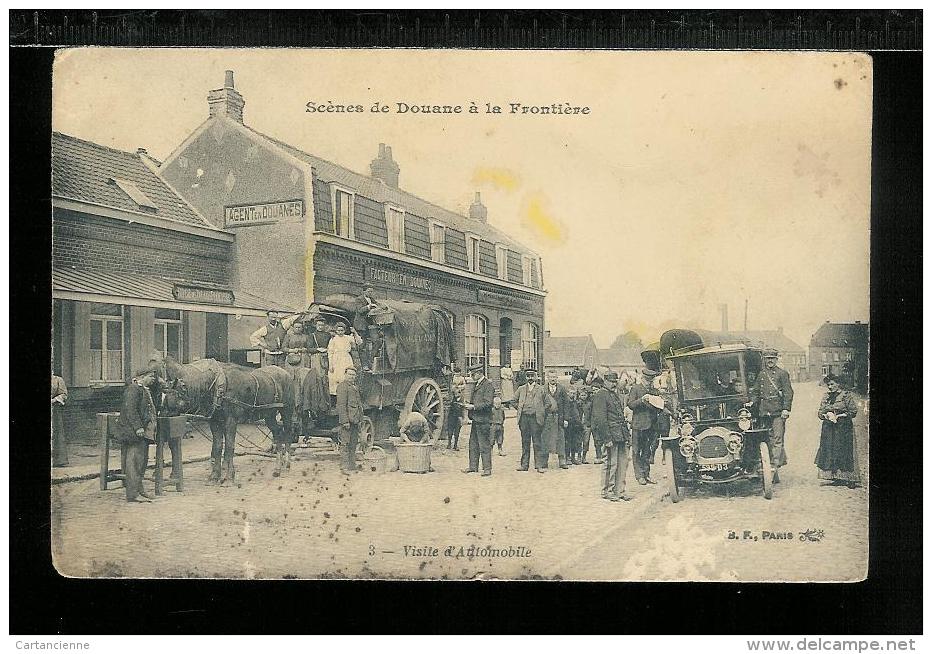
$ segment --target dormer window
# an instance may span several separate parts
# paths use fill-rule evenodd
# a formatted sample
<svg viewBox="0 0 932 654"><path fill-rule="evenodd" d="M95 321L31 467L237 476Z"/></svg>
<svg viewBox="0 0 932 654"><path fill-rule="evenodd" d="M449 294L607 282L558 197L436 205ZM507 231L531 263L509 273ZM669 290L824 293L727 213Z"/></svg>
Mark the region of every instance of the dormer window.
<svg viewBox="0 0 932 654"><path fill-rule="evenodd" d="M473 272L479 272L479 250L480 236L473 234L467 234L466 237L468 269Z"/></svg>
<svg viewBox="0 0 932 654"><path fill-rule="evenodd" d="M354 214L355 194L349 190L335 185L331 185L332 219L332 232L337 235L347 238L355 238Z"/></svg>
<svg viewBox="0 0 932 654"><path fill-rule="evenodd" d="M391 250L402 253L405 253L404 226L404 220L405 214L404 210L388 205L386 205L386 224L388 236L388 246Z"/></svg>
<svg viewBox="0 0 932 654"><path fill-rule="evenodd" d="M503 280L507 280L507 260L508 248L502 245L496 245L496 252L497 274L498 279Z"/></svg>
<svg viewBox="0 0 932 654"><path fill-rule="evenodd" d="M445 263L445 250L446 230L444 224L436 221L431 221L430 226L430 244L431 260L438 263Z"/></svg>
<svg viewBox="0 0 932 654"><path fill-rule="evenodd" d="M529 287L533 286L532 281L536 275L531 273L537 272L532 269L536 268L536 262L534 258L528 255L522 255L522 262L523 284Z"/></svg>
<svg viewBox="0 0 932 654"><path fill-rule="evenodd" d="M152 200L133 182L127 180L116 178L110 178L110 183L114 184L130 198L137 205L140 210L154 213L158 211L158 208Z"/></svg>

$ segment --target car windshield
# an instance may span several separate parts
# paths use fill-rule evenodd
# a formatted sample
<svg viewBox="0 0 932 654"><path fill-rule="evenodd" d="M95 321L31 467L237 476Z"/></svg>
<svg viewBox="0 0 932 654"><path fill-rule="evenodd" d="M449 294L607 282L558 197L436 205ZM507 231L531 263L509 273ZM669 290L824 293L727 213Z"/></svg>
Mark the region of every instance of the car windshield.
<svg viewBox="0 0 932 654"><path fill-rule="evenodd" d="M743 352L686 357L676 360L676 366L679 378L679 386L684 400L699 400L747 394L747 388L742 365Z"/></svg>

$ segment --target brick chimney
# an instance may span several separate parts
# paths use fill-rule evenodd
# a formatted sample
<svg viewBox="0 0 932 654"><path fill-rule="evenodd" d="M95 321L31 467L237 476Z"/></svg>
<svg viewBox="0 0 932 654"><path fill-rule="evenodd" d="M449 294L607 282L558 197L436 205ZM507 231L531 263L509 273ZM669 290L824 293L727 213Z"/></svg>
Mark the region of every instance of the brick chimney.
<svg viewBox="0 0 932 654"><path fill-rule="evenodd" d="M398 164L393 160L391 147L383 143L380 143L378 157L370 162L370 171L372 177L381 181L392 188L398 189L400 168Z"/></svg>
<svg viewBox="0 0 932 654"><path fill-rule="evenodd" d="M220 116L225 116L243 124L243 110L245 103L243 97L234 87L233 71L228 69L225 73L225 79L223 88L210 91L208 95L209 114L211 117Z"/></svg>
<svg viewBox="0 0 932 654"><path fill-rule="evenodd" d="M475 201L470 205L469 212L469 217L474 220L478 220L484 223L487 223L488 213L487 207L481 202L480 192L476 191L475 194Z"/></svg>

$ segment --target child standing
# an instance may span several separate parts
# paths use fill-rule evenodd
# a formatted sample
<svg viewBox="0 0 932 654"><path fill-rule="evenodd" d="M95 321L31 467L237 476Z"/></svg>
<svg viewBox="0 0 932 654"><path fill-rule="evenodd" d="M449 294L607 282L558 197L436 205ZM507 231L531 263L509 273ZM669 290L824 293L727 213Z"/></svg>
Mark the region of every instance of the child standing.
<svg viewBox="0 0 932 654"><path fill-rule="evenodd" d="M493 407L491 411L490 435L492 443L497 444L499 456L504 456L503 447L503 442L504 430L503 426L504 420L504 409L502 405L502 399L497 396L493 398Z"/></svg>

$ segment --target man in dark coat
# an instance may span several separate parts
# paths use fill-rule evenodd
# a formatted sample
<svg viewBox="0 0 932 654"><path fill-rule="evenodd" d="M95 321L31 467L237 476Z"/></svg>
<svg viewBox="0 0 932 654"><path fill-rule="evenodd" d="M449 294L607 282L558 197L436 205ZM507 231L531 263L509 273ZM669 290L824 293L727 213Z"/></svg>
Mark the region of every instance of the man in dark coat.
<svg viewBox="0 0 932 654"><path fill-rule="evenodd" d="M478 472L480 456L482 463L482 476L490 476L492 472L491 441L490 430L491 417L494 395L494 388L490 380L485 377L484 367L481 363L470 366L469 371L475 384L470 402L464 406L469 410L469 417L472 422L469 443L469 467L462 472L467 473Z"/></svg>
<svg viewBox="0 0 932 654"><path fill-rule="evenodd" d="M770 419L772 423L771 458L774 483L779 483L778 469L787 463L784 446L785 424L790 415L794 394L789 375L785 370L777 366L778 352L774 349L766 349L763 354L765 366L749 390L750 405L757 405L758 416L765 420Z"/></svg>
<svg viewBox="0 0 932 654"><path fill-rule="evenodd" d="M124 389L121 411L117 423L115 437L121 444L121 456L127 502L152 501L153 497L144 491L143 480L148 461L148 448L155 438L157 422L157 413L149 388L156 380L158 370L148 367L139 371Z"/></svg>
<svg viewBox="0 0 932 654"><path fill-rule="evenodd" d="M555 407L553 411L548 411L542 436L548 451L548 459L550 454L557 454L559 468L564 469L568 468L566 457L565 431L568 424L567 416L569 399L565 388L557 382L555 373L549 371L546 375L546 391Z"/></svg>
<svg viewBox="0 0 932 654"><path fill-rule="evenodd" d="M342 474L350 474L356 472L355 456L359 438L359 427L364 417L361 397L356 383L357 371L353 366L345 369L345 379L338 384L336 391L336 404L340 429L340 441L344 447L341 469Z"/></svg>
<svg viewBox="0 0 932 654"><path fill-rule="evenodd" d="M650 477L651 455L655 451L654 442L659 437L658 428L658 416L661 410L651 402L659 400L659 395L651 393L651 382L660 372L645 367L641 372L641 376L631 388L628 395L627 405L632 411L631 423L632 439L632 457L636 478L639 484L643 485L656 483Z"/></svg>
<svg viewBox="0 0 932 654"><path fill-rule="evenodd" d="M604 387L597 390L592 398L592 433L597 433L604 449L604 462L601 491L602 498L610 501L629 500L625 492L625 479L628 462L628 450L630 443L630 434L624 414L624 405L616 391L619 376L614 372L608 372L604 379Z"/></svg>
<svg viewBox="0 0 932 654"><path fill-rule="evenodd" d="M520 465L517 471L527 471L529 467L532 443L534 451L535 468L537 472L542 473L546 472L547 452L542 441L542 430L545 423L546 414L548 410L555 410L555 406L549 395L537 380L537 372L529 369L526 373L526 383L518 388L516 399L517 403L517 418L522 440L522 453Z"/></svg>

